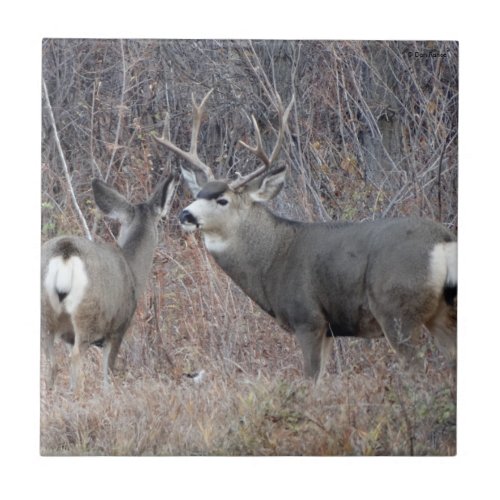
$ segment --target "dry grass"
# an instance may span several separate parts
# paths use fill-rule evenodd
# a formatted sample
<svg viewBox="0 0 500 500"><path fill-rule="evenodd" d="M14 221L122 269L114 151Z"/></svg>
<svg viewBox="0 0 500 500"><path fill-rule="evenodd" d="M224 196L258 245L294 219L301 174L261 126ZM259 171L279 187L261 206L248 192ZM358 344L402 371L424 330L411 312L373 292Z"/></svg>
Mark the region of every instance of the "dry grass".
<svg viewBox="0 0 500 500"><path fill-rule="evenodd" d="M142 199L157 177L177 168L177 163L151 140L150 133L161 133L166 110L171 117L171 132L179 145L188 145L191 130L189 105L191 93L201 96L208 81L216 89L208 104L199 156L222 176L255 166L237 140L249 138L248 114L262 115L268 132L277 119L269 110L267 78L287 102L293 81L296 103L281 157L290 170L287 188L270 204L279 215L301 220L366 220L388 216L423 215L443 222L452 229L457 227L457 92L458 44L419 42L258 42L253 56L248 43L198 41L46 39L43 44L43 70L77 198L88 224L106 239L114 224L98 222L89 184L97 169L131 199ZM302 379L302 359L294 340L245 297L216 266L196 238L181 235L175 215L158 250L151 283L118 356L118 372L108 393L101 389L101 354L93 347L86 358L86 387L78 399L68 392L68 353L59 345L60 373L50 394L41 384L41 452L48 455L299 455L451 455L455 453L455 374L447 370L431 345L424 345L428 368L425 374L404 373L384 340L339 340L325 379L317 388ZM62 180L53 130L44 110L42 129L42 239L80 232L68 188ZM450 54L439 62L407 57L406 50L431 48ZM193 200L181 187L174 201L173 215ZM208 375L199 386L182 374L203 368ZM399 138L388 151L378 143L382 139ZM397 108L396 120L387 118ZM265 143L273 138L264 133Z"/></svg>
<svg viewBox="0 0 500 500"><path fill-rule="evenodd" d="M285 333L234 286L216 266L196 239L166 232L164 241L158 251L150 286L122 346L112 387L106 391L101 387L101 354L98 348L91 347L85 361L85 388L78 397L69 392L67 348L60 344L57 349L59 370L54 391L47 391L41 380L41 454L48 455L451 455L456 453L456 433L454 373L446 369L430 345L426 344L428 368L424 375L403 372L384 340L343 340L337 342L337 354L332 358L326 378L316 387L302 378L301 356L292 336ZM198 384L183 374L204 369L207 376Z"/></svg>

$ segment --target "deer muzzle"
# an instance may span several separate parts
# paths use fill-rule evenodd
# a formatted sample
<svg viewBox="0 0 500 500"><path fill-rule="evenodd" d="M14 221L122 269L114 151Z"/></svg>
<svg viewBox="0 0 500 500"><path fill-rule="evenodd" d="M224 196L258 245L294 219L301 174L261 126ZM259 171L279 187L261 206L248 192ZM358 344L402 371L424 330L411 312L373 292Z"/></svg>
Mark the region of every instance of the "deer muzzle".
<svg viewBox="0 0 500 500"><path fill-rule="evenodd" d="M199 225L197 219L193 216L190 211L186 209L181 212L180 216L180 220L181 224L184 228L189 228L190 226L194 226L199 227Z"/></svg>

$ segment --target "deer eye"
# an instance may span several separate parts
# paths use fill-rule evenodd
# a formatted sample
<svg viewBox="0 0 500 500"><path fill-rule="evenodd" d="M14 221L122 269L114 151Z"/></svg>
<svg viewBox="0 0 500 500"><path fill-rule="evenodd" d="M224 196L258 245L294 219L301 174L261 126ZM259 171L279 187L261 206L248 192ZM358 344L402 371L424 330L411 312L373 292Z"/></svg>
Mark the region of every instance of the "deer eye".
<svg viewBox="0 0 500 500"><path fill-rule="evenodd" d="M228 200L223 198L216 200L217 204L222 205L220 206L224 206L228 204Z"/></svg>

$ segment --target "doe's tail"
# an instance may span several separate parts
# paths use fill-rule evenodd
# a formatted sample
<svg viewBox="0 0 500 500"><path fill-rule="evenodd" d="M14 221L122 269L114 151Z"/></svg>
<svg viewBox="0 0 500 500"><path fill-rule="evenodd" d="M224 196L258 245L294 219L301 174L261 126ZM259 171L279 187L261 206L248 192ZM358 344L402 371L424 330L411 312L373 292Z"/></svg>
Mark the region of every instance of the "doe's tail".
<svg viewBox="0 0 500 500"><path fill-rule="evenodd" d="M63 311L71 315L81 302L88 284L88 278L83 260L78 255L73 255L66 259L64 255L58 255L53 257L49 260L43 285L51 306L55 313L59 316Z"/></svg>

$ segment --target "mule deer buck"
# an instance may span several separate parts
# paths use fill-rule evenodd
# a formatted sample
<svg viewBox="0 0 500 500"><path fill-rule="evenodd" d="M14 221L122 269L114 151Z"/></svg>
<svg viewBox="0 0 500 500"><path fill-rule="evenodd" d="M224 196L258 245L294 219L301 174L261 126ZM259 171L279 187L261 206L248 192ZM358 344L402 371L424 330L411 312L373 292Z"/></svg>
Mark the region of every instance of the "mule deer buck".
<svg viewBox="0 0 500 500"><path fill-rule="evenodd" d="M100 180L94 178L92 185L95 201L103 213L121 223L117 246L109 244L93 242L78 236L63 236L52 239L42 246L41 269L41 300L42 326L48 370L47 383L50 388L54 385L55 367L53 352L54 340L56 336L73 345L71 352L71 389L79 389L82 357L91 344L103 347L103 367L104 387L108 386L108 370L112 370L122 340L131 322L138 300L144 289L152 264L154 252L158 240L157 225L159 219L167 213L176 184L171 176L159 183L151 197L144 203L132 205L119 193Z"/></svg>
<svg viewBox="0 0 500 500"><path fill-rule="evenodd" d="M193 98L193 121L190 152L181 150L165 137L155 139L188 162L191 167L182 167L182 174L196 199L182 211L180 218L182 226L186 231L200 230L206 247L217 263L247 295L288 330L294 332L303 353L305 375L319 379L331 352L333 335L372 338L384 335L393 349L411 362L416 361L417 351L414 343L422 325L426 325L440 347L454 360L456 355L457 243L453 234L437 222L416 218L388 219L357 223L307 223L288 220L274 214L262 204L277 195L285 182L285 168L270 169L277 158L284 138L288 115L295 99L284 109L278 96L274 105L278 110L280 123L275 146L269 157L265 152L257 123L253 117L256 146L240 143L258 157L263 164L249 175L232 180L216 180L211 169L198 158L197 141L203 109L211 90L198 106Z"/></svg>

